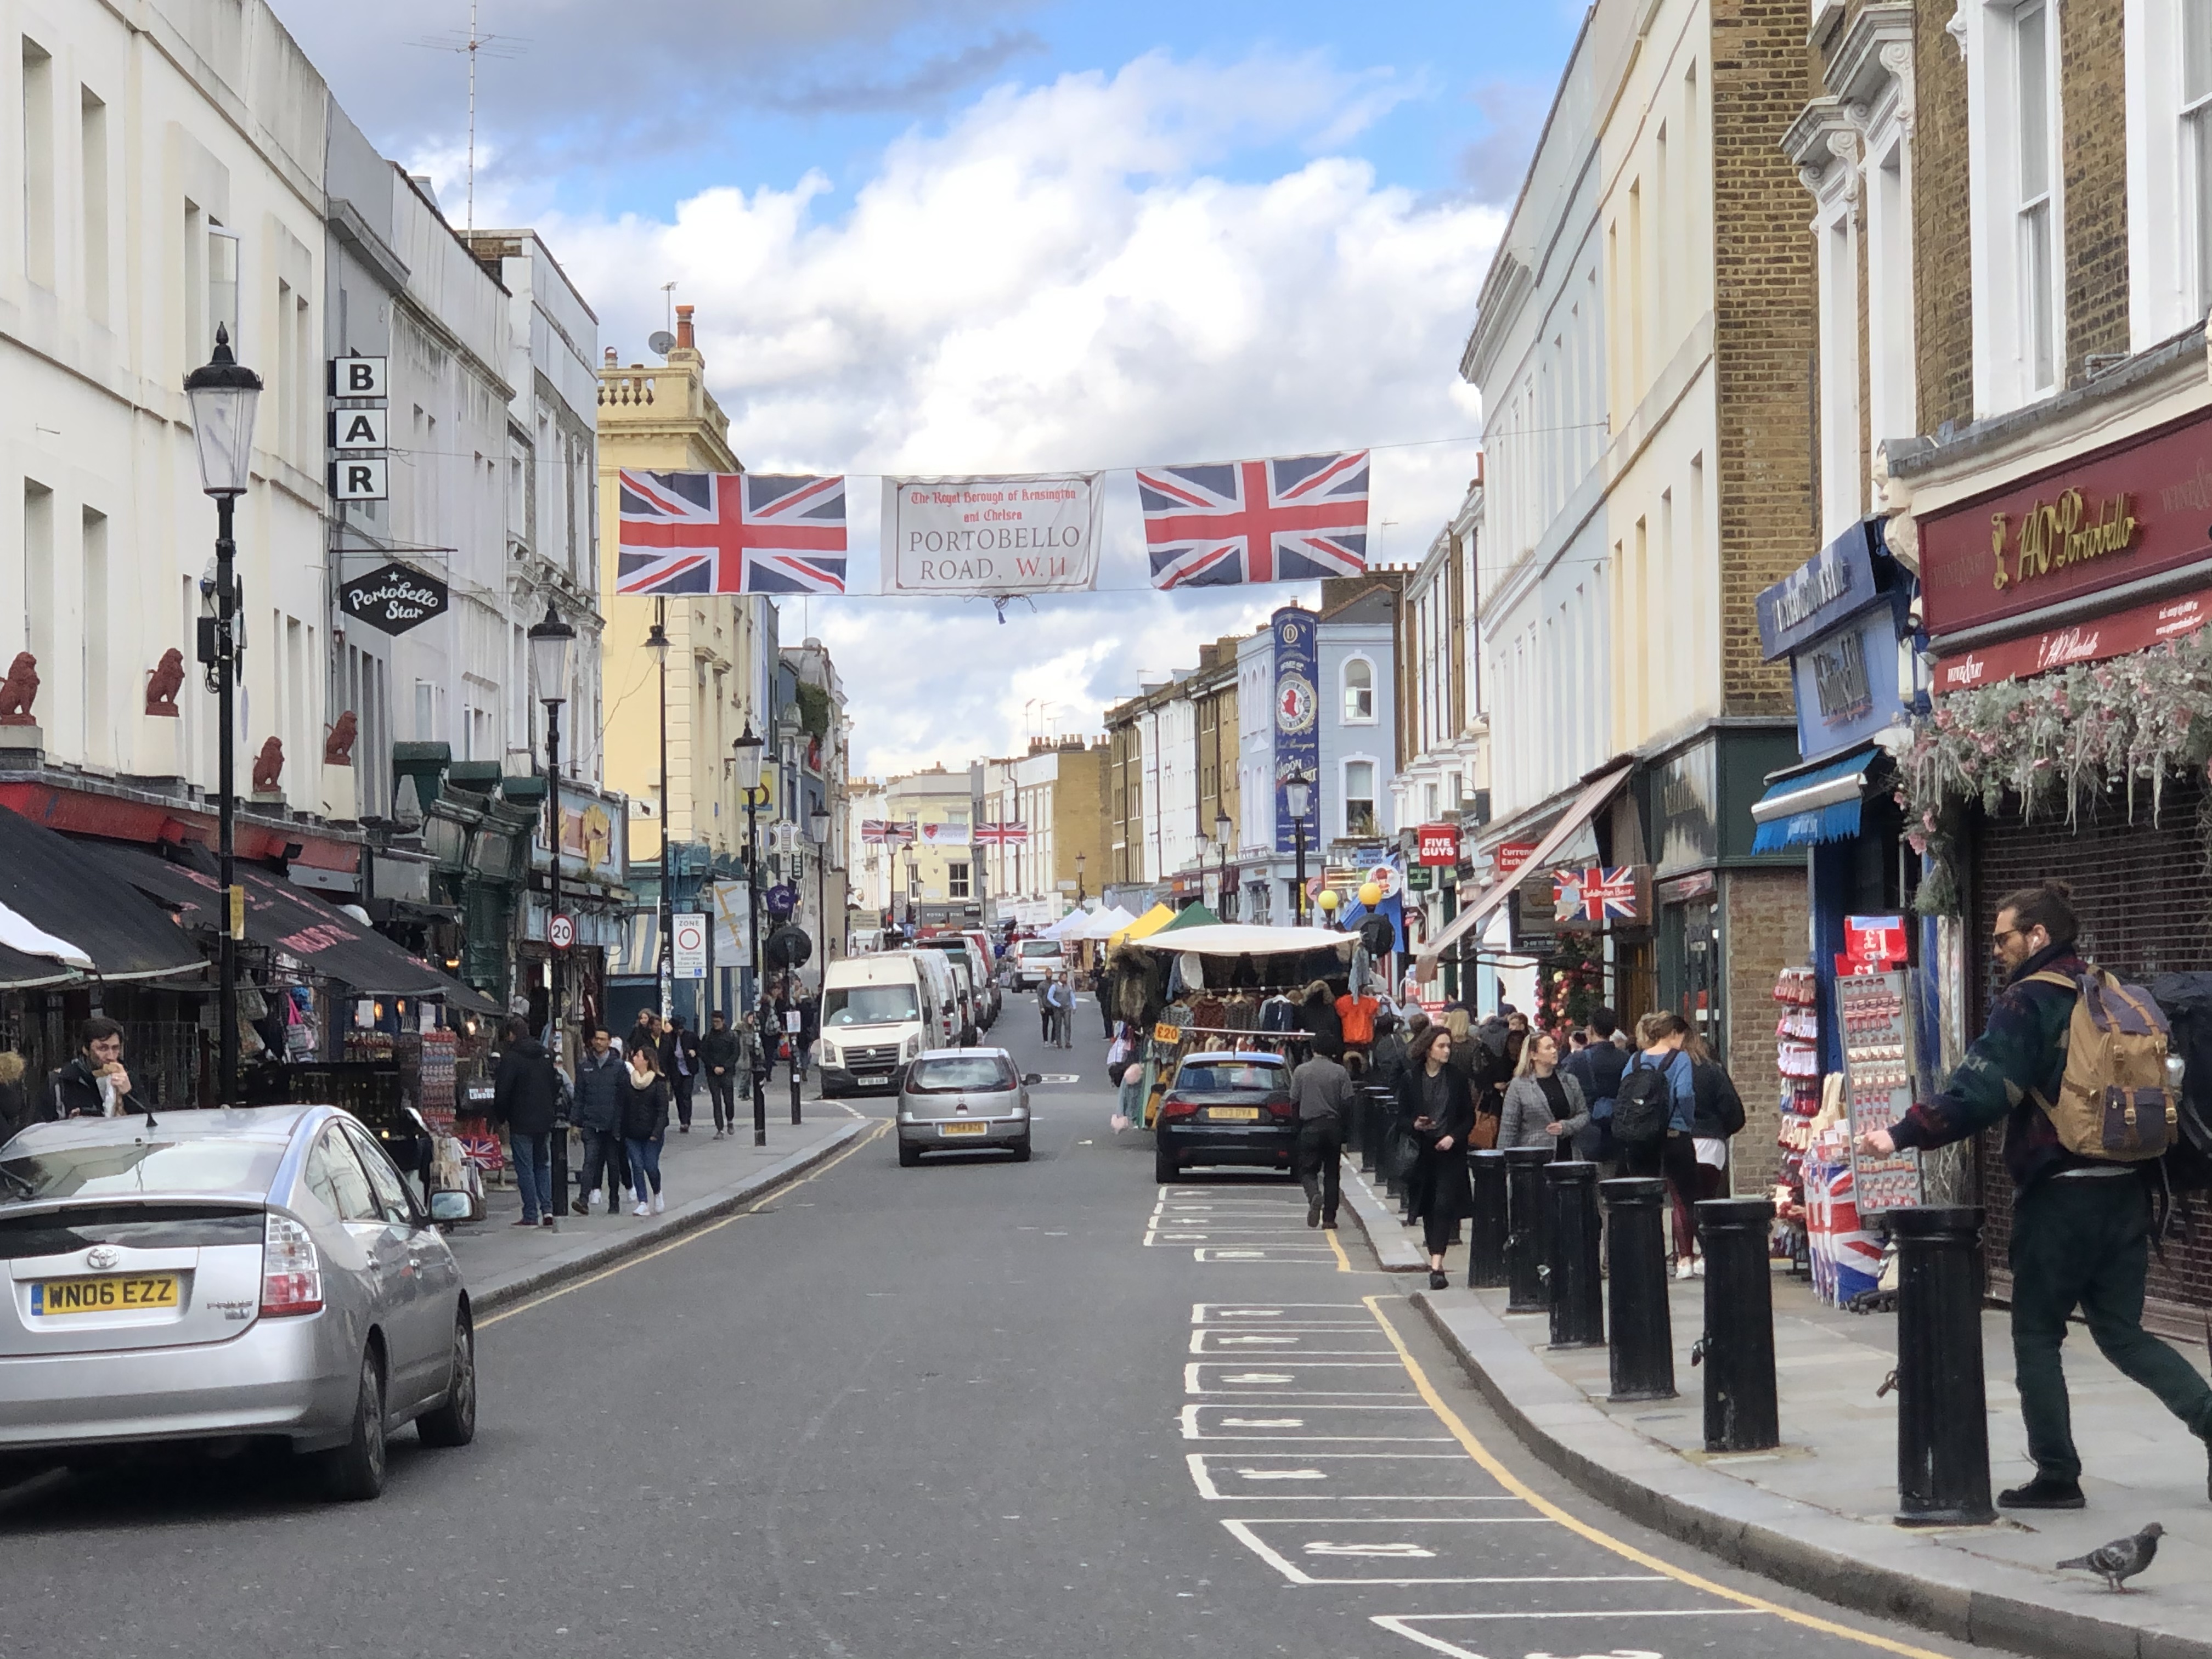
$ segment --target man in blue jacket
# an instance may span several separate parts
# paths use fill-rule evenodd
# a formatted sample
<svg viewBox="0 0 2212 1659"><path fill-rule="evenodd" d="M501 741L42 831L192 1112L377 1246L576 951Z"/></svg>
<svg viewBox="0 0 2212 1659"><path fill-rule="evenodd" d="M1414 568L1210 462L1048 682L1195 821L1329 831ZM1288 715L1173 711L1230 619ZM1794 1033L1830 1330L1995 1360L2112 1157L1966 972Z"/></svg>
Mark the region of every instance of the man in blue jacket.
<svg viewBox="0 0 2212 1659"><path fill-rule="evenodd" d="M611 1214L621 1205L621 1189L627 1184L627 1162L621 1139L621 1085L624 1061L613 1048L610 1032L596 1025L589 1030L586 1049L577 1060L573 1088L573 1119L583 1139L584 1154L572 1207L577 1215L586 1215L600 1193L602 1179L606 1182L607 1212Z"/></svg>
<svg viewBox="0 0 2212 1659"><path fill-rule="evenodd" d="M2057 1099L2077 992L2031 978L2045 969L2074 977L2089 970L2076 948L2078 927L2067 884L2052 881L2007 896L1996 912L1992 951L2007 979L1984 1029L1942 1092L1916 1107L1891 1130L1871 1130L1859 1137L1861 1151L1886 1157L1898 1147L1932 1148L1964 1139L2002 1121L2004 1159L2016 1188L2011 1229L2012 1320L2017 1387L2036 1478L1998 1496L2002 1507L2075 1510L2085 1505L2060 1353L2069 1317L2079 1305L2097 1346L2116 1367L2149 1389L2200 1438L2212 1440L2212 1389L2185 1358L2142 1328L2151 1218L2147 1165L2102 1162L2069 1152L2040 1102Z"/></svg>

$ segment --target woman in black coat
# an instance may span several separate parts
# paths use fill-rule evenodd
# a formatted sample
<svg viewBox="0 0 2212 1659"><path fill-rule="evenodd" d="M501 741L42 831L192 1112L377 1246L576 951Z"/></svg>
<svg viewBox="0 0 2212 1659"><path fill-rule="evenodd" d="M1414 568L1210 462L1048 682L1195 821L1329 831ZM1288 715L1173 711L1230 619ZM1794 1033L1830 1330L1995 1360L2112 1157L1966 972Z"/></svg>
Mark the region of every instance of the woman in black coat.
<svg viewBox="0 0 2212 1659"><path fill-rule="evenodd" d="M1421 1218L1431 1264L1430 1288L1444 1289L1449 1283L1443 1271L1444 1255L1455 1224L1474 1212L1468 1161L1468 1137L1474 1123L1474 1104L1466 1076L1451 1065L1451 1035L1444 1027L1433 1025L1407 1045L1408 1069L1400 1085L1399 1106L1401 1120L1410 1123L1419 1152L1408 1183L1408 1212Z"/></svg>
<svg viewBox="0 0 2212 1659"><path fill-rule="evenodd" d="M659 1059L650 1045L638 1048L629 1053L621 1090L621 1126L637 1201L633 1214L641 1218L665 1210L659 1158L670 1116L671 1090L659 1071Z"/></svg>

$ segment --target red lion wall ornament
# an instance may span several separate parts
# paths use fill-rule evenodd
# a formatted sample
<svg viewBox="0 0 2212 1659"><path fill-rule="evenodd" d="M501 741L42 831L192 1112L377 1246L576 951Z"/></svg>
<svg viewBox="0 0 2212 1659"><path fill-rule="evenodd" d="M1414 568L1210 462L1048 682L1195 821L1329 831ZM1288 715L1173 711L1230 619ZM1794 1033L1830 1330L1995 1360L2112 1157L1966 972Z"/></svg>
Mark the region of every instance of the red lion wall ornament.
<svg viewBox="0 0 2212 1659"><path fill-rule="evenodd" d="M3 683L0 681L0 726L31 726L36 724L32 710L40 686L35 656L27 651L17 653Z"/></svg>
<svg viewBox="0 0 2212 1659"><path fill-rule="evenodd" d="M145 696L144 713L149 715L174 718L179 716L176 698L185 682L185 673L181 650L172 647L164 653L158 665L149 674Z"/></svg>
<svg viewBox="0 0 2212 1659"><path fill-rule="evenodd" d="M277 792L285 758L281 740L272 735L264 743L254 763L252 775L252 787L256 793L272 793Z"/></svg>
<svg viewBox="0 0 2212 1659"><path fill-rule="evenodd" d="M326 735L323 763L327 765L349 766L352 764L351 751L357 737L357 721L354 710L343 711Z"/></svg>

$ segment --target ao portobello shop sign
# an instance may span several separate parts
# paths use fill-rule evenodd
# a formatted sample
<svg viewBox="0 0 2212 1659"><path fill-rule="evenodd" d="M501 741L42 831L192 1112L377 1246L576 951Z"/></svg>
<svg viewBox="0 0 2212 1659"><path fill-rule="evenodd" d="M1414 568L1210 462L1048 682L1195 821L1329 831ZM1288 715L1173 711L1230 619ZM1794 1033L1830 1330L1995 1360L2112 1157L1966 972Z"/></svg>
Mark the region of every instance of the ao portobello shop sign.
<svg viewBox="0 0 2212 1659"><path fill-rule="evenodd" d="M341 606L347 616L395 636L445 612L450 601L447 584L396 561L344 584L341 591Z"/></svg>

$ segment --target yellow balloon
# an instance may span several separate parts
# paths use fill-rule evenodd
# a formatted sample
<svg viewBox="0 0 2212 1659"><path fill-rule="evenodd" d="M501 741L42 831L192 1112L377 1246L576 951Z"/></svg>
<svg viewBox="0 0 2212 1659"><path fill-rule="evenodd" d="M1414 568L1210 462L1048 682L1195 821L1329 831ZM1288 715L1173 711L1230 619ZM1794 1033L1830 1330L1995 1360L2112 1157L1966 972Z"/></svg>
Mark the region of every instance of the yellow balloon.
<svg viewBox="0 0 2212 1659"><path fill-rule="evenodd" d="M1358 899L1362 906L1372 909L1382 901L1383 894L1381 885L1371 881L1363 884L1358 890Z"/></svg>
<svg viewBox="0 0 2212 1659"><path fill-rule="evenodd" d="M1340 902L1340 896L1334 889L1325 888L1317 896L1316 902L1319 907L1325 911L1334 911Z"/></svg>

